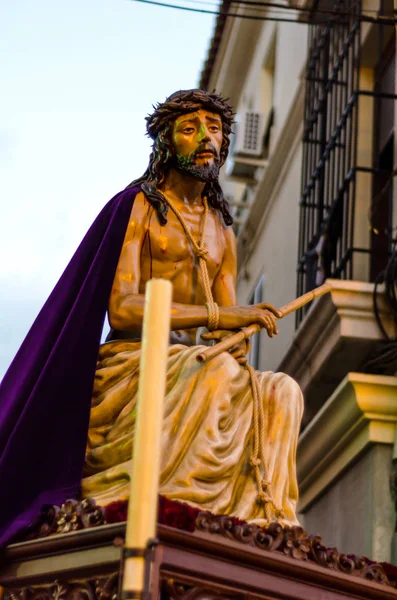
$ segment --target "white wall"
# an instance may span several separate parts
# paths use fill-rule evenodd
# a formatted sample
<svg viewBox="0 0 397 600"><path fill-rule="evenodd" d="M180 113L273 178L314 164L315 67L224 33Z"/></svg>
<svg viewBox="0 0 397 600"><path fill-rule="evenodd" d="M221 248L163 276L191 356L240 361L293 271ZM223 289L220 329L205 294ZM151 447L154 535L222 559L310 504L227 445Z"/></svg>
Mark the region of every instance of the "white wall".
<svg viewBox="0 0 397 600"><path fill-rule="evenodd" d="M281 175L283 182L277 182L278 192L272 202L272 207L265 222L261 224L262 230L246 264L241 266L238 287L238 301L246 304L261 274L265 274L265 300L279 307L293 299L296 294L296 271L298 244L299 210L301 167L301 144L298 143L285 172ZM269 161L277 147L279 136L287 121L297 89L301 81L301 75L304 68L307 49L307 27L299 24L293 24L266 22L263 27L250 64L247 64L246 78L242 85L242 91L237 111L252 110L268 112L273 105L275 112L275 122L272 130ZM279 323L280 334L271 340L265 334L261 334L261 348L260 369L271 370L275 369L288 348L294 333L294 315ZM241 197L242 185L228 181L223 175L223 184L226 191L237 199Z"/></svg>
<svg viewBox="0 0 397 600"><path fill-rule="evenodd" d="M237 112L244 110L268 111L273 104L275 111L275 122L272 133L272 148L277 142L277 138L286 120L304 68L307 50L307 26L294 23L285 23L265 22L251 64L247 66L247 74ZM269 61L274 63L273 88L270 99L268 92Z"/></svg>
<svg viewBox="0 0 397 600"><path fill-rule="evenodd" d="M307 37L308 33L307 26L302 24L288 23L283 23L278 25L276 48L274 91L275 121L271 140L273 149L278 140L278 138L290 111L292 102L300 82L305 64L307 52Z"/></svg>
<svg viewBox="0 0 397 600"><path fill-rule="evenodd" d="M247 303L261 274L265 274L264 299L278 307L284 305L296 296L296 270L298 247L299 212L302 148L299 130L287 136L292 140L295 136L294 151L289 153L289 164L282 164L272 190L271 208L264 206L268 211L265 221L257 225L261 228L247 261L239 267L238 288L238 302ZM253 52L247 56L244 82L240 68L238 74L228 65L219 76L219 80L228 81L229 88L233 86L233 79L238 77L241 90L238 106L234 107L237 113L248 110L268 112L273 105L275 112L275 120L271 135L269 163L277 152L281 131L285 130L301 80L307 53L307 26L299 24L264 22L262 26ZM261 349L260 368L264 370L275 370L288 348L295 330L295 323L293 314L279 324L280 334L271 340L265 334L261 336ZM244 186L227 180L223 172L221 179L225 192L238 200ZM256 203L263 203L258 194L261 178L254 189ZM239 45L240 57L244 55L244 44ZM233 39L234 47L239 44L239 39ZM210 84L219 89L215 80Z"/></svg>
<svg viewBox="0 0 397 600"><path fill-rule="evenodd" d="M301 144L298 143L296 151L291 159L288 171L282 183L277 196L277 200L273 203L254 251L244 268L244 274L240 275L237 290L239 304L246 304L261 274L265 274L264 300L279 308L296 297L296 270L298 246L300 183L301 162L302 152ZM274 370L280 362L289 347L295 329L294 322L294 314L279 322L279 335L270 340L266 335L262 336L260 368L264 370Z"/></svg>

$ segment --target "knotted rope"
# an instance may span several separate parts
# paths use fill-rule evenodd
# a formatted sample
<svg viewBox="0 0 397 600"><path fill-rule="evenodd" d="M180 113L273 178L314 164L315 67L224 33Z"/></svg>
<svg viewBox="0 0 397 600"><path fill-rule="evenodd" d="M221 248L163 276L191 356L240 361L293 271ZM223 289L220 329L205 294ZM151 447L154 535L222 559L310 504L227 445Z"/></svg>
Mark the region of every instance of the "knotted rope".
<svg viewBox="0 0 397 600"><path fill-rule="evenodd" d="M270 506L272 506L274 510L276 518L284 518L284 512L276 506L271 496L270 490L271 482L269 478L264 451L265 425L265 417L262 403L260 399L260 393L258 377L256 372L252 366L247 364L246 367L249 373L250 377L253 399L253 423L254 427L253 446L253 452L250 458L250 463L254 469L258 490L257 500L263 503L265 507L265 514L266 518L269 522L272 520ZM261 463L263 468L263 474L260 468Z"/></svg>
<svg viewBox="0 0 397 600"><path fill-rule="evenodd" d="M204 211L200 231L199 241L196 242L184 218L171 200L167 196L166 200L169 206L180 222L182 227L190 242L194 253L199 261L199 270L203 289L206 300L206 305L208 313L208 329L211 331L218 327L219 317L219 310L218 305L214 302L211 287L207 265L208 251L203 244L208 213L208 202L206 197L203 198Z"/></svg>
<svg viewBox="0 0 397 600"><path fill-rule="evenodd" d="M271 496L270 490L271 482L268 478L268 471L264 453L265 421L263 406L260 399L260 393L258 377L252 366L247 364L246 367L249 374L253 399L253 452L250 458L250 463L254 469L256 481L258 489L257 500L264 504L265 516L267 521L272 521L271 506L275 513L276 519L284 517L284 512L276 506ZM208 251L203 244L208 213L208 202L206 197L203 198L204 211L198 243L194 238L183 216L168 197L166 197L167 203L178 219L191 244L194 254L199 258L199 270L208 312L208 327L210 331L217 328L219 319L219 307L214 301L207 267ZM259 467L262 463L263 474Z"/></svg>

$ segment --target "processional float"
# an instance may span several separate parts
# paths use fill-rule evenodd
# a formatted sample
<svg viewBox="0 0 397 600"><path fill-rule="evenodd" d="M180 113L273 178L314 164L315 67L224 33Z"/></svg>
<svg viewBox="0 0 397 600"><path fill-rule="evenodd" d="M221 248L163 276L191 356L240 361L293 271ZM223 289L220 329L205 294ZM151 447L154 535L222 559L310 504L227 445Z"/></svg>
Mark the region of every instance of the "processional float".
<svg viewBox="0 0 397 600"><path fill-rule="evenodd" d="M397 589L380 565L359 557L343 555L334 548L326 548L318 536L310 536L300 527L284 527L275 521L265 528L229 517L196 511L195 527L188 530L157 524L161 430L165 388L172 288L170 282L158 279L148 282L146 291L139 387L127 525L123 521L105 524L104 509L87 504L88 513L75 519L76 515L69 514L75 531L64 526L54 530L44 523L44 537L11 544L0 558L0 584L9 600L243 600L249 598L256 600L315 600L325 597L335 600L396 600ZM254 325L208 349L199 360L208 360L210 356L226 350L260 329ZM330 285L326 284L284 306L280 311L285 316L315 298L330 291ZM54 519L54 507L50 507L47 517Z"/></svg>

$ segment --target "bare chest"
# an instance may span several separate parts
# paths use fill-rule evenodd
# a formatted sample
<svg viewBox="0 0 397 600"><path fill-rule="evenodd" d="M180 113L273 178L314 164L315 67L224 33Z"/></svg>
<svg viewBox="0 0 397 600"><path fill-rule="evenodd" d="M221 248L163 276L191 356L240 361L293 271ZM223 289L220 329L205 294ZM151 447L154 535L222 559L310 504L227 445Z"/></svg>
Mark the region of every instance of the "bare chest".
<svg viewBox="0 0 397 600"><path fill-rule="evenodd" d="M166 271L172 264L172 270L177 271L183 266L184 270L194 266L198 260L196 256L197 245L201 245L208 251L207 260L207 266L211 279L215 276L221 265L225 247L223 229L215 212L210 210L204 225L202 209L197 211L189 210L181 212L183 223L170 209L167 216L167 222L166 226L161 226L153 209L148 216L147 222L144 233L144 239L142 248L141 261L146 262L150 260L158 267L162 264ZM141 268L145 269L145 265L141 263Z"/></svg>

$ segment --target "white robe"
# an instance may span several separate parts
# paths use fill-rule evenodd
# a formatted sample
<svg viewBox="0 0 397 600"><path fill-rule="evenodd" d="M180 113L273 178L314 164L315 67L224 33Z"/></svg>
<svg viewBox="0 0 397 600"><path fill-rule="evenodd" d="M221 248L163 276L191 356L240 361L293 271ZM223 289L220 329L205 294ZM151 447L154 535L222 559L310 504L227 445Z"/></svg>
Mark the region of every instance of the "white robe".
<svg viewBox="0 0 397 600"><path fill-rule="evenodd" d="M250 463L253 439L253 404L249 372L228 353L224 353L200 365L195 358L204 347L177 344L169 347L164 417L163 424L160 493L169 498L185 502L216 514L227 514L260 524L266 524L263 504L257 501L258 491L253 469ZM128 498L137 393L141 342L113 341L101 346L96 373L85 468L82 490L85 497L92 497L101 505ZM266 459L267 478L271 481L270 492L275 506L284 512L283 518L277 518L273 508L272 519L291 525L298 524L295 512L298 495L295 456L303 405L302 393L297 383L284 373L257 373L261 399L265 417L265 435L261 441Z"/></svg>

